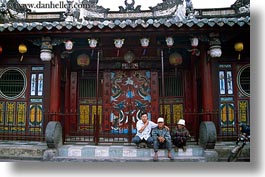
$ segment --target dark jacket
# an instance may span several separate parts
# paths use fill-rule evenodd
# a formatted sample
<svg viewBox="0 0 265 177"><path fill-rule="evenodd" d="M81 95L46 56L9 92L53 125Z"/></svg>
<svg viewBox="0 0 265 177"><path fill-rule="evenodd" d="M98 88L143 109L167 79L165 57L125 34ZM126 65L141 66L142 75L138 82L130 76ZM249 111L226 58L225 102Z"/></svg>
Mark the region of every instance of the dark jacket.
<svg viewBox="0 0 265 177"><path fill-rule="evenodd" d="M171 134L173 141L177 139L180 139L184 141L188 140L190 138L190 134L186 127L182 128L184 129L179 129L176 127L177 128L173 129Z"/></svg>
<svg viewBox="0 0 265 177"><path fill-rule="evenodd" d="M165 138L167 140L165 141L170 141L171 143L171 137L170 133L165 127L161 130L157 127L153 129L152 132L152 136L154 140L157 140L158 137L161 136Z"/></svg>

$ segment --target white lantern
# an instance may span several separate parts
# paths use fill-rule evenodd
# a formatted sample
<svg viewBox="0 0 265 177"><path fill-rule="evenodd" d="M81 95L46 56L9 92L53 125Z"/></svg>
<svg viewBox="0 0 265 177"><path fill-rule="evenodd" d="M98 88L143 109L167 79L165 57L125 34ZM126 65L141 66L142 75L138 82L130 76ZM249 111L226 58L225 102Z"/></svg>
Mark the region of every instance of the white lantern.
<svg viewBox="0 0 265 177"><path fill-rule="evenodd" d="M193 37L191 40L191 46L195 48L196 47L198 46L199 40L197 37Z"/></svg>
<svg viewBox="0 0 265 177"><path fill-rule="evenodd" d="M93 38L89 39L88 38L88 43L90 48L92 48L91 56L95 55L94 54L94 50L96 47L98 42L97 39Z"/></svg>
<svg viewBox="0 0 265 177"><path fill-rule="evenodd" d="M73 42L70 40L68 40L64 42L65 46L65 48L67 51L71 51L73 47Z"/></svg>
<svg viewBox="0 0 265 177"><path fill-rule="evenodd" d="M222 53L221 46L221 42L219 38L219 33L210 33L209 38L210 36L209 46L210 44L209 50L208 54L209 52L209 54L212 58L216 58L221 57Z"/></svg>
<svg viewBox="0 0 265 177"><path fill-rule="evenodd" d="M121 48L122 47L124 43L124 39L117 38L119 39L114 39L114 44L116 48Z"/></svg>
<svg viewBox="0 0 265 177"><path fill-rule="evenodd" d="M140 40L141 46L145 48L149 46L149 44L150 40L147 38L141 38Z"/></svg>
<svg viewBox="0 0 265 177"><path fill-rule="evenodd" d="M209 49L209 54L212 58L216 58L221 57L222 53L221 47L218 45L214 45L216 46L211 46Z"/></svg>
<svg viewBox="0 0 265 177"><path fill-rule="evenodd" d="M40 59L43 61L50 61L52 59L53 55L51 50L49 50L43 49L42 51L41 49L40 55Z"/></svg>
<svg viewBox="0 0 265 177"><path fill-rule="evenodd" d="M96 39L92 38L90 39L88 39L88 43L90 48L96 48L98 41Z"/></svg>
<svg viewBox="0 0 265 177"><path fill-rule="evenodd" d="M53 54L52 52L53 46L52 46L50 37L43 37L42 40L40 55L40 59L43 61L49 61L53 58Z"/></svg>
<svg viewBox="0 0 265 177"><path fill-rule="evenodd" d="M114 39L114 44L117 49L118 49L117 52L117 56L119 56L119 49L122 48L122 47L124 43L124 39L118 38L119 39Z"/></svg>
<svg viewBox="0 0 265 177"><path fill-rule="evenodd" d="M168 47L172 47L174 43L174 39L171 37L166 37L166 43Z"/></svg>

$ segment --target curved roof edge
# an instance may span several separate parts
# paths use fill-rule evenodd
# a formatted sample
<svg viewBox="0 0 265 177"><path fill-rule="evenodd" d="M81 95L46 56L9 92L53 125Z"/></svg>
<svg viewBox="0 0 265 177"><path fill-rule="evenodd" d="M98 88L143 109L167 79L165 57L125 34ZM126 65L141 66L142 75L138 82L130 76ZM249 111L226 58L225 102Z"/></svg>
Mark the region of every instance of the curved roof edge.
<svg viewBox="0 0 265 177"><path fill-rule="evenodd" d="M8 13L0 9L0 32L17 30L19 31L26 30L30 31L34 29L40 30L45 29L50 30L54 28L58 30L65 28L69 29L74 28L80 29L84 27L90 29L97 27L101 29L106 28L113 28L118 27L122 28L129 27L135 28L141 26L145 28L152 26L156 28L163 26L169 27L174 26L181 27L186 26L191 27L196 26L201 27L208 26L212 27L217 26L221 27L225 25L232 26L237 25L241 26L245 25L250 25L250 0L238 0L229 8L203 9L193 9L191 0L185 0L186 4L176 3L176 0L164 0L163 2L152 8L148 11L141 11L139 7L134 8L134 6L128 7L133 4L127 4L126 8L120 7L120 12L110 12L102 7L91 10L92 9L78 9L78 11L70 11L69 9L64 12L31 13L26 9L20 9L20 16L12 16L11 12L17 9L8 9ZM15 0L9 0L12 1L18 2ZM84 2L90 3L85 0Z"/></svg>

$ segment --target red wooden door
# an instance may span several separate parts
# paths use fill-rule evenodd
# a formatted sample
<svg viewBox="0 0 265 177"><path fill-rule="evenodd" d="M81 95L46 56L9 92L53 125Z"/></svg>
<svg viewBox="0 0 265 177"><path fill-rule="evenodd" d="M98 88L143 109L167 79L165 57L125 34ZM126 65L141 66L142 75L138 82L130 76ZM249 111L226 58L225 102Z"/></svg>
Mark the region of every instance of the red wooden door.
<svg viewBox="0 0 265 177"><path fill-rule="evenodd" d="M151 118L151 100L152 102L151 93L151 87L150 83L151 79L151 71L129 70L131 71L114 71L110 73L110 93L109 102L110 108L109 121L110 129L111 133L118 133L123 134L132 133L136 133L135 125L137 121L140 117L141 112L145 111L145 112L149 113L149 118Z"/></svg>

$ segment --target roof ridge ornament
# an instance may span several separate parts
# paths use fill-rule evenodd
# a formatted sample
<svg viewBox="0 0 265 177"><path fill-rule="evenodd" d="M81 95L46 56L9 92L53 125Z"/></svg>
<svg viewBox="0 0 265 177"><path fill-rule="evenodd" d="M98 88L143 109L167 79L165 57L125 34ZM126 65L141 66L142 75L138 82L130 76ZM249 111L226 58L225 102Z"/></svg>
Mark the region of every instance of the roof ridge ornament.
<svg viewBox="0 0 265 177"><path fill-rule="evenodd" d="M20 19L24 19L26 15L26 13L32 11L26 7L22 5L16 0L3 0L1 1L0 2L0 22L3 21L7 21Z"/></svg>
<svg viewBox="0 0 265 177"><path fill-rule="evenodd" d="M141 5L137 5L135 9L135 6L134 8L135 0L131 0L131 3L128 3L128 0L126 0L124 1L125 5L125 8L121 6L119 6L119 12L123 13L126 12L140 12L141 10Z"/></svg>
<svg viewBox="0 0 265 177"><path fill-rule="evenodd" d="M232 5L230 6L233 8L240 14L245 13L250 13L250 0L236 0L236 2Z"/></svg>
<svg viewBox="0 0 265 177"><path fill-rule="evenodd" d="M188 19L194 18L194 11L193 7L192 0L175 0L176 2L176 10L174 15L176 20L178 21L182 21L188 18L190 18Z"/></svg>

